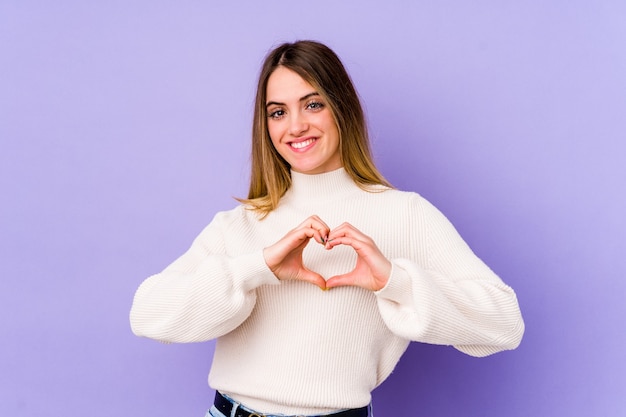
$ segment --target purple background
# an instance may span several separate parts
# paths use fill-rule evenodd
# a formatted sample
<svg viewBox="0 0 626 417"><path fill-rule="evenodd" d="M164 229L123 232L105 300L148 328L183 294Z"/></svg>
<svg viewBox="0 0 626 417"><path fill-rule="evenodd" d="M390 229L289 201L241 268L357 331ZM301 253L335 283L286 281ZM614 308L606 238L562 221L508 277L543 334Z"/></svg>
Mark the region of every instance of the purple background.
<svg viewBox="0 0 626 417"><path fill-rule="evenodd" d="M157 1L55 1L1 0L0 5L0 247L2 282L0 294L0 416L203 416L213 397L206 384L214 344L165 345L132 336L127 317L136 286L182 253L216 211L234 207L232 196L244 196L247 189L250 120L255 81L263 57L272 44L310 37L327 43L343 58L367 108L378 166L397 187L422 193L451 219L476 252L517 291L528 329L520 349L477 360L445 347L413 344L392 376L375 394L376 416L622 416L626 405L625 257L626 47L626 1L371 1L261 2Z"/></svg>

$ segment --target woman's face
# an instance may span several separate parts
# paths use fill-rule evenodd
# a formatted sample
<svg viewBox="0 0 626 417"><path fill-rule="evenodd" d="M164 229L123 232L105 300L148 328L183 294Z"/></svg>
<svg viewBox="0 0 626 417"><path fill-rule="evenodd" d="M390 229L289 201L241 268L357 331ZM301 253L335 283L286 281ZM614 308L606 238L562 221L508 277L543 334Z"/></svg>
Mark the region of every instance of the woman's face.
<svg viewBox="0 0 626 417"><path fill-rule="evenodd" d="M284 67L279 67L269 76L266 93L267 99L266 105L268 118L267 124L271 141L278 152L289 164L293 171L308 174L317 174L331 171L342 167L339 145L339 132L330 110L326 102L313 87L296 73Z"/></svg>

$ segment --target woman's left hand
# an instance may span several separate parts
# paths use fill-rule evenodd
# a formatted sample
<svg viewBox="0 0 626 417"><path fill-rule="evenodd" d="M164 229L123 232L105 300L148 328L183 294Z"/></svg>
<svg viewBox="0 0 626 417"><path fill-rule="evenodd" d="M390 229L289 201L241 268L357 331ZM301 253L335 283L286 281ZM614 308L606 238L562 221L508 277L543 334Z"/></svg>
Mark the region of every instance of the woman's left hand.
<svg viewBox="0 0 626 417"><path fill-rule="evenodd" d="M387 284L391 271L392 267L391 263L381 252L373 240L368 236L364 234L349 223L343 223L342 225L332 230L328 236L325 246L326 249L330 250L339 245L344 245L351 246L357 254L357 259L356 266L351 272L329 278L326 283L326 288L330 288L342 286L356 286L375 291L382 289Z"/></svg>

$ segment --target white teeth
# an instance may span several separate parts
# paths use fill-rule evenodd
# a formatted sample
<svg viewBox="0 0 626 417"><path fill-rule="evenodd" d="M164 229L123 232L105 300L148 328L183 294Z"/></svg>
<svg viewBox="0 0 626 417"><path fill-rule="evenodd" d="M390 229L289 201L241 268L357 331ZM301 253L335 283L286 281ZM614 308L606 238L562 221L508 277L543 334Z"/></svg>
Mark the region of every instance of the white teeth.
<svg viewBox="0 0 626 417"><path fill-rule="evenodd" d="M315 139L309 139L304 141L296 143L291 143L291 146L296 149L300 149L305 147L309 145L315 141Z"/></svg>

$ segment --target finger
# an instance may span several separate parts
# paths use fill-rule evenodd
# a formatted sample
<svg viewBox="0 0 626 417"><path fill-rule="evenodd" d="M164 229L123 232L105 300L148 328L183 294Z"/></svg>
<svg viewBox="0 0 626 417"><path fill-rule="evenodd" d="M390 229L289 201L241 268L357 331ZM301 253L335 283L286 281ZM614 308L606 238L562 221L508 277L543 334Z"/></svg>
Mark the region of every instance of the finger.
<svg viewBox="0 0 626 417"><path fill-rule="evenodd" d="M355 285L355 277L351 272L346 274L339 275L329 278L326 282L326 288L329 289L337 287L346 286L351 286Z"/></svg>
<svg viewBox="0 0 626 417"><path fill-rule="evenodd" d="M323 290L327 290L326 281L322 276L312 271L308 270L302 270L297 279L301 281L308 282L317 286Z"/></svg>
<svg viewBox="0 0 626 417"><path fill-rule="evenodd" d="M319 229L329 229L328 225L316 215L314 215L309 217L298 226L297 228L305 228L309 227Z"/></svg>
<svg viewBox="0 0 626 417"><path fill-rule="evenodd" d="M275 270L291 252L302 250L307 245L310 239L315 234L311 231L303 230L295 230L290 232L271 246L264 248L263 253L266 262L271 270Z"/></svg>
<svg viewBox="0 0 626 417"><path fill-rule="evenodd" d="M327 236L329 232L328 227L318 222L309 220L299 225L296 229L295 227L288 235L292 235L295 239L302 240L307 240L313 238L318 242L325 242Z"/></svg>
<svg viewBox="0 0 626 417"><path fill-rule="evenodd" d="M327 239L330 232L330 229L328 225L316 216L314 217L311 227L317 231L316 240L324 244Z"/></svg>
<svg viewBox="0 0 626 417"><path fill-rule="evenodd" d="M344 223L331 231L328 236L328 240L335 239L341 237L351 237L351 238L363 241L371 240L369 237L349 223Z"/></svg>
<svg viewBox="0 0 626 417"><path fill-rule="evenodd" d="M288 253L295 249L299 248L308 244L309 239L314 235L313 231L308 230L304 229L296 230L291 232L284 236L281 240L277 242L277 246L279 246L283 252Z"/></svg>
<svg viewBox="0 0 626 417"><path fill-rule="evenodd" d="M327 239L326 249L331 249L336 246L341 245L346 245L350 246L362 256L367 256L380 251L375 242L368 236L348 223L344 223L339 228L332 230Z"/></svg>
<svg viewBox="0 0 626 417"><path fill-rule="evenodd" d="M308 218L295 229L298 230L310 230L314 233L307 236L314 238L318 242L323 244L326 242L330 229L327 224L320 219L317 215L313 215Z"/></svg>
<svg viewBox="0 0 626 417"><path fill-rule="evenodd" d="M336 246L343 245L350 246L362 256L364 255L367 248L372 246L368 242L364 242L354 238L347 236L342 236L330 238L330 235L325 244L325 249L331 249Z"/></svg>
<svg viewBox="0 0 626 417"><path fill-rule="evenodd" d="M362 265L366 266L372 279L376 282L376 287L383 287L388 280L392 268L391 263L381 252L373 241L369 239L365 242L348 237L340 237L328 241L325 247L329 250L338 245L345 245L353 248L359 258L359 262L363 262ZM353 285L364 286L354 282L358 279L353 270L352 272L341 276L341 282L344 282L346 278L352 279L352 284L340 284L343 285ZM332 277L328 281L332 286L336 277Z"/></svg>
<svg viewBox="0 0 626 417"><path fill-rule="evenodd" d="M309 228L300 229L298 230L306 235L308 239L313 238L317 242L321 244L325 244L327 240L327 229L321 228L307 227Z"/></svg>

